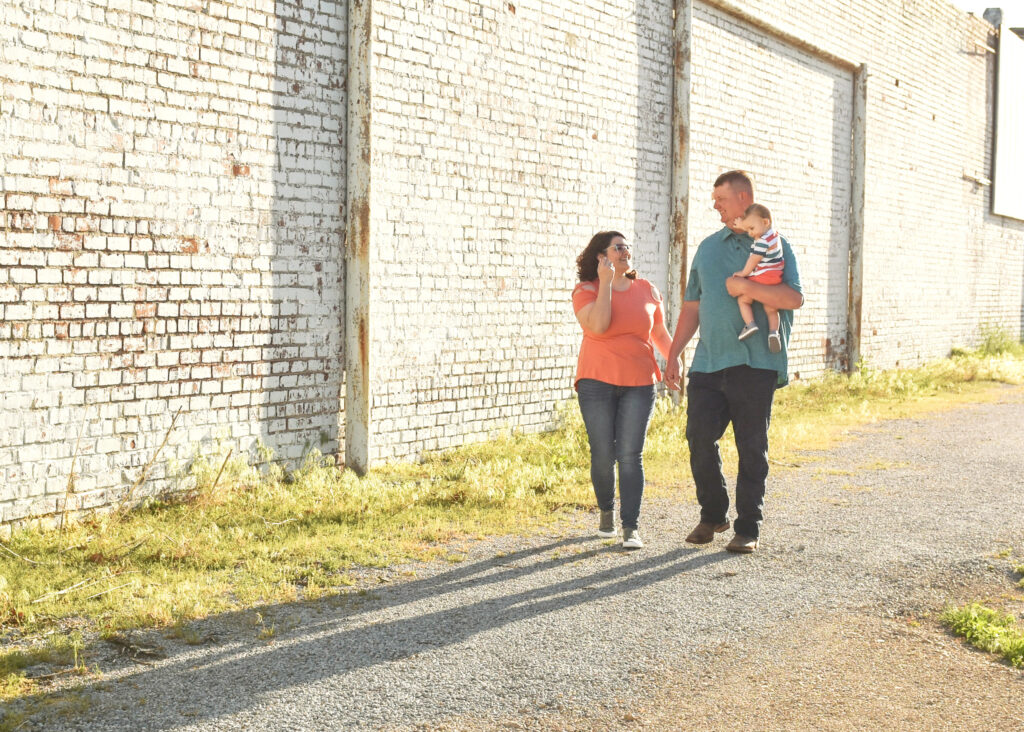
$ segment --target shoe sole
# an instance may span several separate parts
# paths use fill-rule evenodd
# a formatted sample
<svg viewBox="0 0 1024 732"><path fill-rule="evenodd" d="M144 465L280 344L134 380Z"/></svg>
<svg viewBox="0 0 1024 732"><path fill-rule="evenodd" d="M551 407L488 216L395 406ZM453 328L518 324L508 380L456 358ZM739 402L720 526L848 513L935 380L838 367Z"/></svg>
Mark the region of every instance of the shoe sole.
<svg viewBox="0 0 1024 732"><path fill-rule="evenodd" d="M627 542L623 542L623 548L628 549L638 549L643 548L644 545L641 543Z"/></svg>
<svg viewBox="0 0 1024 732"><path fill-rule="evenodd" d="M697 545L705 545L713 542L714 538L714 534L705 541L700 541L692 539L689 536L685 538L686 542ZM714 533L722 533L728 530L731 525L727 523L722 525L721 525L713 530Z"/></svg>
<svg viewBox="0 0 1024 732"><path fill-rule="evenodd" d="M773 353L777 353L781 352L781 342L779 338L772 337L770 336L768 341L769 351Z"/></svg>
<svg viewBox="0 0 1024 732"><path fill-rule="evenodd" d="M736 553L745 553L749 554L754 552L758 547L757 543L752 547L735 547L728 545L725 547L727 552Z"/></svg>
<svg viewBox="0 0 1024 732"><path fill-rule="evenodd" d="M598 537L603 538L615 538L619 535L617 530L611 530L610 532L606 532L598 529L597 533Z"/></svg>
<svg viewBox="0 0 1024 732"><path fill-rule="evenodd" d="M759 329L755 329L738 335L738 340L742 341L750 337L759 332Z"/></svg>

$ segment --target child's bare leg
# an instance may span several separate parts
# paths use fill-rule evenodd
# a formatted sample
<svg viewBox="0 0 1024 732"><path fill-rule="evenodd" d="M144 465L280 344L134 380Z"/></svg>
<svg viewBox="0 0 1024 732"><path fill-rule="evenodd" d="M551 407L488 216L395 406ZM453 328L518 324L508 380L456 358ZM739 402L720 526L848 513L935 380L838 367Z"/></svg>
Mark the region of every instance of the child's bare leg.
<svg viewBox="0 0 1024 732"><path fill-rule="evenodd" d="M741 341L745 340L758 331L758 327L754 323L754 318L752 308L752 298L744 296L738 296L737 301L744 322L744 326L738 335L738 339Z"/></svg>
<svg viewBox="0 0 1024 732"><path fill-rule="evenodd" d="M780 320L778 310L765 306L765 310L769 325L768 347L770 352L775 353L779 353L782 348L782 344L779 329Z"/></svg>
<svg viewBox="0 0 1024 732"><path fill-rule="evenodd" d="M753 299L745 296L739 296L737 299L738 305L745 325L752 323L754 319L752 308Z"/></svg>

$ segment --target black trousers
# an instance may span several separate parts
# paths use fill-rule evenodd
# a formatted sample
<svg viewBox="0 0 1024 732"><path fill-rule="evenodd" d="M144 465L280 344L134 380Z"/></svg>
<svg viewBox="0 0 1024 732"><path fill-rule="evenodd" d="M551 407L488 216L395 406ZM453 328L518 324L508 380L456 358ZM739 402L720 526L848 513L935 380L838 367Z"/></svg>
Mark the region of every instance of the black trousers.
<svg viewBox="0 0 1024 732"><path fill-rule="evenodd" d="M777 378L777 371L737 366L710 373L690 372L687 389L688 402L686 436L689 444L691 469L696 486L696 495L701 508L701 522L724 523L727 519L729 499L718 442L731 421L739 458L739 466L736 487L736 519L733 526L737 533L754 538L759 536L768 468L768 430Z"/></svg>

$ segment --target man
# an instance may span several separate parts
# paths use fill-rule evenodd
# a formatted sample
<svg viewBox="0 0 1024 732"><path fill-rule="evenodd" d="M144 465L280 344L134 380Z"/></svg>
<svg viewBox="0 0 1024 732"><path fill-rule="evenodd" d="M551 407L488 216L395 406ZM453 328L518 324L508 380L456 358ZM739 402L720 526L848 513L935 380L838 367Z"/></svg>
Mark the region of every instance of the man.
<svg viewBox="0 0 1024 732"><path fill-rule="evenodd" d="M730 421L733 425L739 461L736 489L735 535L725 549L748 554L758 547L768 466L768 431L775 388L788 382L787 347L795 310L803 304L796 261L788 243L783 239L784 274L782 284L764 285L733 275L746 264L752 240L736 223L753 201L753 187L749 176L741 171L729 171L719 176L714 185L713 203L725 227L701 242L693 261L667 364L665 380L670 389L679 389L683 366L680 355L699 327L701 335L691 364L687 386L687 435L692 473L701 510L700 522L685 540L695 544L710 544L716 533L727 531L729 500L718 444ZM781 352L771 353L766 337L737 338L744 325L735 298L743 294L755 299L755 318L764 333L767 323L763 305L780 310Z"/></svg>

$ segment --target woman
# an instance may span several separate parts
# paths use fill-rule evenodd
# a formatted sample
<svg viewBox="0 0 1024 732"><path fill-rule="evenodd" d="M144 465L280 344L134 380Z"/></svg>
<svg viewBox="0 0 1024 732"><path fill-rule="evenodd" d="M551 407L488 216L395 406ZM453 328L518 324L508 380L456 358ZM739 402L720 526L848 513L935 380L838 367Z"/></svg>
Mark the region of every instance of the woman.
<svg viewBox="0 0 1024 732"><path fill-rule="evenodd" d="M583 332L575 384L582 416L587 430L591 454L591 476L600 513L599 536L607 538L618 536L615 524L615 463L618 462L620 509L624 548L642 548L643 544L637 529L644 484L642 453L655 398L655 385L662 379L654 347L666 358L673 340L665 327L661 295L652 283L638 277L631 263L632 248L618 231L597 233L577 259L579 282L573 293L573 306Z"/></svg>

